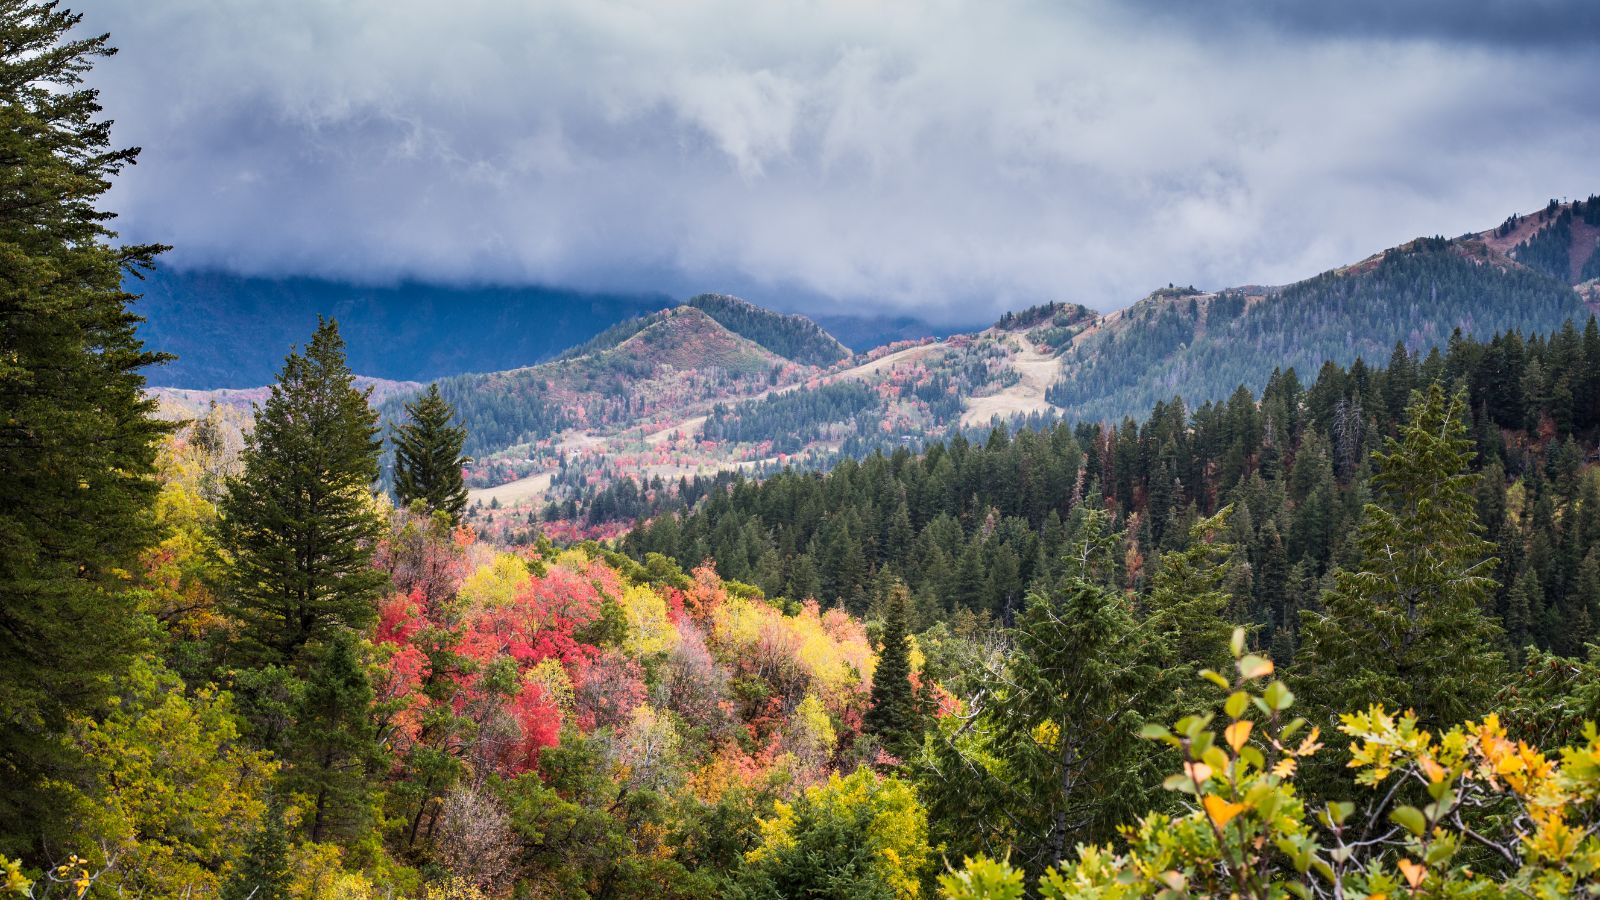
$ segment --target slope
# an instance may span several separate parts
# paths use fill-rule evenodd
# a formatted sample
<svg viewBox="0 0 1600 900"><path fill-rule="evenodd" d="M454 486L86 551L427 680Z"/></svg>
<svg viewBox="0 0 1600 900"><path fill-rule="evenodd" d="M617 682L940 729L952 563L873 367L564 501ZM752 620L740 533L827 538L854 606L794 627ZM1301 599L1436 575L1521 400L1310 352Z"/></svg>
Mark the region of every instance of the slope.
<svg viewBox="0 0 1600 900"><path fill-rule="evenodd" d="M721 294L700 294L687 301L687 305L701 310L728 329L761 345L774 353L803 365L829 366L851 356L852 352L815 322L803 316L781 314L763 308L737 297Z"/></svg>

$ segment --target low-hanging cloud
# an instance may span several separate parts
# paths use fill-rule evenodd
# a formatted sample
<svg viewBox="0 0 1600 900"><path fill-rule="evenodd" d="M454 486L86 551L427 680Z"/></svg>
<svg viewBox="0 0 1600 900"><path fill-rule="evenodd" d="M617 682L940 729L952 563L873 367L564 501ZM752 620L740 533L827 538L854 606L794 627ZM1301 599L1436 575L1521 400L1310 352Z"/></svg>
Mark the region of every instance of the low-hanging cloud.
<svg viewBox="0 0 1600 900"><path fill-rule="evenodd" d="M176 244L171 263L253 274L545 284L597 289L738 290L755 299L816 310L913 310L948 321L1057 298L1113 309L1168 281L1206 286L1290 281L1421 233L1475 230L1550 198L1600 190L1593 148L1600 145L1600 39L1586 3L1532 3L1526 28L1427 27L1422 17L1353 20L1284 15L1279 4L1221 3L1222 25L1157 4L1002 0L456 0L448 4L395 0L103 0L86 7L86 29L110 31L122 52L94 73L120 140L146 149L113 192L125 237ZM1505 2L1451 2L1450 21L1495 21Z"/></svg>

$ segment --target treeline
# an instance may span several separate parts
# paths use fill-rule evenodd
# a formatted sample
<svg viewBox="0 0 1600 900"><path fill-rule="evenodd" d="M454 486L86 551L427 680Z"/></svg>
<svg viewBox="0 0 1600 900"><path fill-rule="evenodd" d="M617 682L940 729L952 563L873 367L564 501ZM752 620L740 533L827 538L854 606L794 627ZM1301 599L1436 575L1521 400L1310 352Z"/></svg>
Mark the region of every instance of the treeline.
<svg viewBox="0 0 1600 900"><path fill-rule="evenodd" d="M455 411L462 421L470 424L466 451L469 456L483 456L530 439L559 432L573 425L570 415L561 406L547 400L548 384L538 379L517 373L498 379L497 390L486 390L484 380L487 376L463 375L444 378L434 383L442 397ZM394 397L379 405L379 412L386 425L401 421L406 397Z"/></svg>
<svg viewBox="0 0 1600 900"><path fill-rule="evenodd" d="M1128 538L1118 559L1120 584L1135 589L1148 578L1155 553L1184 547L1191 523L1229 505L1234 510L1227 532L1248 561L1234 587L1241 620L1257 625L1259 640L1287 662L1296 651L1298 611L1314 606L1329 571L1350 554L1349 536L1371 491L1372 453L1398 428L1411 392L1435 381L1467 391L1478 513L1497 549L1495 607L1512 642L1577 653L1595 634L1600 572L1600 503L1587 503L1598 485L1585 467L1600 428L1599 330L1591 317L1582 331L1569 324L1548 338L1524 339L1514 331L1482 343L1456 335L1445 352L1421 358L1397 346L1386 368L1326 363L1308 387L1292 369L1274 374L1259 400L1242 387L1227 400L1189 409L1180 399L1157 404L1144 423L1054 425L1044 432L996 433L982 446L957 438L917 456L905 451L842 462L828 474L789 473L710 492L692 515L663 515L631 532L622 545L632 554L663 553L688 566L714 558L724 576L756 584L774 595L816 596L861 612L895 578L909 584L924 623L964 610L1010 622L1027 587L1051 575L1072 510L1087 501L1111 511Z"/></svg>

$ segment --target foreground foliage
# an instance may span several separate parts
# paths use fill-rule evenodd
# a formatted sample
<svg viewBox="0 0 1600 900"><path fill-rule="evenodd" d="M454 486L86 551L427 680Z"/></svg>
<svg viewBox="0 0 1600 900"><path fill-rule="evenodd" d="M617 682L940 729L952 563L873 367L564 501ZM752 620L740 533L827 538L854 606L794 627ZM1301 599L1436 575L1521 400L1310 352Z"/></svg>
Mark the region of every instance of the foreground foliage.
<svg viewBox="0 0 1600 900"><path fill-rule="evenodd" d="M1242 631L1234 640L1236 678L1230 683L1211 671L1205 676L1232 689L1221 712L1187 716L1168 728L1150 724L1143 735L1179 752L1179 767L1163 785L1182 799L1179 812L1150 814L1123 828L1121 843L1079 846L1075 859L1044 873L1035 887L1046 898L1232 897L1571 897L1600 891L1600 840L1589 827L1600 810L1600 734L1591 723L1579 742L1548 754L1510 736L1495 714L1436 733L1420 727L1414 713L1395 714L1378 705L1340 716L1339 731L1348 737L1356 800L1313 802L1296 790L1295 777L1303 762L1322 750L1320 730L1287 716L1295 697L1274 675L1271 660L1245 652ZM945 896L957 900L1022 897L1025 874L1007 862L982 855L940 879Z"/></svg>

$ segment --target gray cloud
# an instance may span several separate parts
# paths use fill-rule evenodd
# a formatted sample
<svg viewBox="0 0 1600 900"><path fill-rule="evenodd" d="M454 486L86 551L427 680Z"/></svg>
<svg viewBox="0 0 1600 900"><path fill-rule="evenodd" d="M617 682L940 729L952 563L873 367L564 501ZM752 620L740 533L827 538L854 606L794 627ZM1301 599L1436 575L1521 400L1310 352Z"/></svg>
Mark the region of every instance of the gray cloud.
<svg viewBox="0 0 1600 900"><path fill-rule="evenodd" d="M1292 280L1425 232L1461 233L1559 196L1600 190L1592 149L1600 143L1600 52L1590 5L1517 4L1531 24L1515 29L1511 3L1423 4L1424 13L1371 15L1275 12L1280 5L1242 0L1218 6L1221 25L1157 4L983 0L672 0L461 0L445 5L407 0L103 0L86 6L87 27L111 31L122 52L94 74L121 140L146 149L113 193L125 236L174 243L173 264L375 280L404 278L677 291L723 289L815 310L904 309L943 319L980 319L1001 308L1061 298L1113 309L1168 281L1206 286Z"/></svg>

